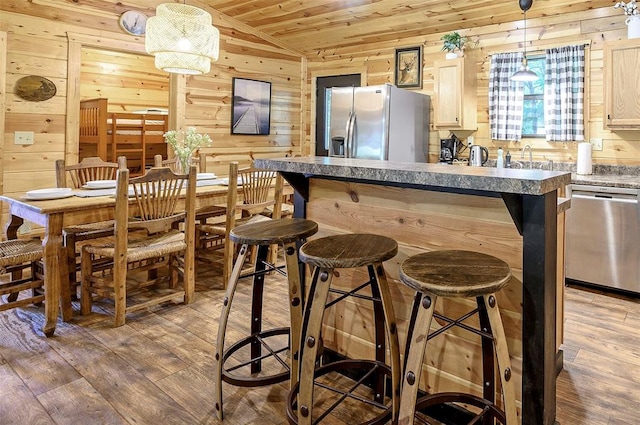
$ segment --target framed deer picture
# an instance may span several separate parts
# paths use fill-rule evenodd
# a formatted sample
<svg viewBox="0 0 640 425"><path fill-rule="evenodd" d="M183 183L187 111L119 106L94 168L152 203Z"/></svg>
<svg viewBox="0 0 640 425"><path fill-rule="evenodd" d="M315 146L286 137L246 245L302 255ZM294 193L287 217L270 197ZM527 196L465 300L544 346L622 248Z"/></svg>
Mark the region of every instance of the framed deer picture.
<svg viewBox="0 0 640 425"><path fill-rule="evenodd" d="M395 85L400 88L422 88L422 70L423 66L422 55L422 46L418 46L414 47L396 49L395 58Z"/></svg>

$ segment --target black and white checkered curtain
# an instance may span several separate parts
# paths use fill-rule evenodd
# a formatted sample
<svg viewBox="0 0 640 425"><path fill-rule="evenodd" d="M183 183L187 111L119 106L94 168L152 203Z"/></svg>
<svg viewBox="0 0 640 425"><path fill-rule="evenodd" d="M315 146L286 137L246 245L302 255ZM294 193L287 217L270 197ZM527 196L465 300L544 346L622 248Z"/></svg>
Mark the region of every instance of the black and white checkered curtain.
<svg viewBox="0 0 640 425"><path fill-rule="evenodd" d="M547 141L584 141L584 109L585 49L583 45L546 49L545 96L545 125Z"/></svg>
<svg viewBox="0 0 640 425"><path fill-rule="evenodd" d="M523 108L523 85L510 80L511 75L518 71L522 62L522 52L508 53L492 54L491 59L489 81L489 117L491 136L492 140L520 140L522 132Z"/></svg>

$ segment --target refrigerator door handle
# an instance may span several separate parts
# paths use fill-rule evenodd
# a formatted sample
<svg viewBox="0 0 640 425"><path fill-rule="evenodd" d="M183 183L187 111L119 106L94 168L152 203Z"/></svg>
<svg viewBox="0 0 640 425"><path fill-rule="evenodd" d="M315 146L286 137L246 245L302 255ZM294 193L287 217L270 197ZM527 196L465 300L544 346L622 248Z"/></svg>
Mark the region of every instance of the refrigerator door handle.
<svg viewBox="0 0 640 425"><path fill-rule="evenodd" d="M345 132L344 151L344 157L347 158L351 155L349 150L351 137L350 130L351 132L351 122L353 118L353 112L351 111L350 110L346 124Z"/></svg>
<svg viewBox="0 0 640 425"><path fill-rule="evenodd" d="M347 145L345 149L346 157L351 158L355 157L356 153L355 151L356 147L355 142L355 132L356 116L355 112L351 112L348 122L347 141L346 143Z"/></svg>

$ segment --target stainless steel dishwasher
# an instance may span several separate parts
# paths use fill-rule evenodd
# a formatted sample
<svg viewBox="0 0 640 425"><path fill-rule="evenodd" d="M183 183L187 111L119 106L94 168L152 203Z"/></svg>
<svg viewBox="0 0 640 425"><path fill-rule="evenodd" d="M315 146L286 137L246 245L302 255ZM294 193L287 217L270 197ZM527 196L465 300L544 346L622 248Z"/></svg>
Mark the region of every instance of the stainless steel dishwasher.
<svg viewBox="0 0 640 425"><path fill-rule="evenodd" d="M570 185L571 206L566 215L566 234L565 257L567 278L587 283L640 293L640 190L623 188L579 185Z"/></svg>

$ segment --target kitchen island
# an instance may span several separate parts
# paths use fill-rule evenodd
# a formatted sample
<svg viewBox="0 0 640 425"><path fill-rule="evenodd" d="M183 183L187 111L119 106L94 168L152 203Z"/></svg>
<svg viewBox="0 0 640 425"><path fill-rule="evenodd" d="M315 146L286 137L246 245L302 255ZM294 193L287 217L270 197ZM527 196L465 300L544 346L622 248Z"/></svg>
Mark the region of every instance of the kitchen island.
<svg viewBox="0 0 640 425"><path fill-rule="evenodd" d="M556 290L558 267L558 240L562 241L563 228L558 226L558 194L571 180L570 173L535 170L520 170L318 157L255 160L256 167L279 171L296 191L295 215L319 222L322 235L344 232L370 232L392 237L399 243L399 254L386 265L391 278L397 282L399 264L409 256L425 250L446 249L466 249L494 255L508 262L513 270L513 280L498 296L512 361L512 367L517 386L523 424L553 424L555 419L556 380L558 353L556 343ZM429 342L423 380L427 384L426 391L465 391L482 395L481 344L460 330ZM371 349L371 321L353 321L352 317L367 316L367 308L356 300L326 316L323 338L325 346L345 356L359 356ZM402 347L404 343L413 294L400 284L392 287ZM465 314L466 301L448 300L446 304L437 308L451 316ZM349 281L350 275L342 273L339 282Z"/></svg>

